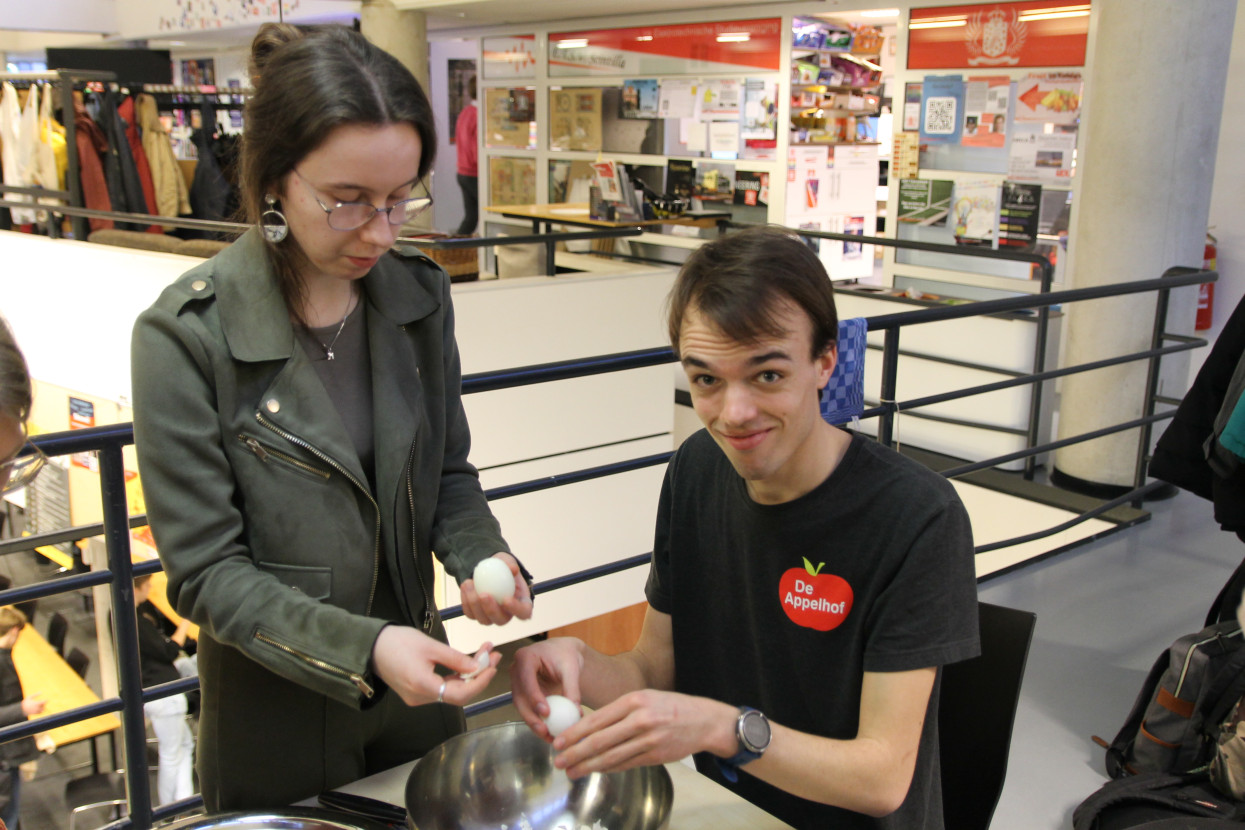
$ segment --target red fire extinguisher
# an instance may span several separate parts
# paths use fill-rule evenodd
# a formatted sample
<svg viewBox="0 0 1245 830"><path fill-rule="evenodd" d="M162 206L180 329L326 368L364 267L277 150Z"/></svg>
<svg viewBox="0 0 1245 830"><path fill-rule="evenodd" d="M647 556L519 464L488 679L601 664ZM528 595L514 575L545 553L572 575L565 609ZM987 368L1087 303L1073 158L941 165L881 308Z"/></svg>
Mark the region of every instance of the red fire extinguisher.
<svg viewBox="0 0 1245 830"><path fill-rule="evenodd" d="M1211 329L1213 322L1213 309L1214 283L1203 283L1199 287L1196 315L1195 330L1204 331ZM1217 271L1217 239L1208 232L1204 252L1204 270Z"/></svg>

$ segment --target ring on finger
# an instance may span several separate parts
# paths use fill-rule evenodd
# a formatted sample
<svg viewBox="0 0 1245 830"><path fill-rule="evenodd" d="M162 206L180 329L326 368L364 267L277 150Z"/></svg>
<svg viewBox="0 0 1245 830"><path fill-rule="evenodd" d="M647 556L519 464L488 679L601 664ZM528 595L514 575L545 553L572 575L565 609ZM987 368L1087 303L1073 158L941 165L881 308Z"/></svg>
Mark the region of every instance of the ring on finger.
<svg viewBox="0 0 1245 830"><path fill-rule="evenodd" d="M447 680L442 680L438 694L437 701L440 703L444 702L444 694L446 690L447 684Z"/></svg>

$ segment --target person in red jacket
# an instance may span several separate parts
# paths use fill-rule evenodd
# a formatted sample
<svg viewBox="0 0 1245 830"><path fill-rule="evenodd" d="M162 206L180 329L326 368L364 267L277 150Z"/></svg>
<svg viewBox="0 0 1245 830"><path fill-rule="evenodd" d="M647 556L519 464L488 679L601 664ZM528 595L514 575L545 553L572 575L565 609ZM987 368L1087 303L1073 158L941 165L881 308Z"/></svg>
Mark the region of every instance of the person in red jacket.
<svg viewBox="0 0 1245 830"><path fill-rule="evenodd" d="M456 232L458 236L468 236L475 232L478 219L478 111L475 103L476 95L476 81L473 76L468 83L467 93L470 100L457 117L455 131L455 141L457 149L457 178L462 194L465 214Z"/></svg>

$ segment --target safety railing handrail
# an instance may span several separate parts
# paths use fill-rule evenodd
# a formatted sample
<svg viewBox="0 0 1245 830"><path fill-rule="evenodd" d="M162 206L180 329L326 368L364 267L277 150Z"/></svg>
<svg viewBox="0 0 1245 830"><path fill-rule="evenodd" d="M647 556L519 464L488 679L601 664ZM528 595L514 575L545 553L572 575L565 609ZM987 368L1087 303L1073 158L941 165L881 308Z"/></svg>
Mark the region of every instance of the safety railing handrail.
<svg viewBox="0 0 1245 830"><path fill-rule="evenodd" d="M131 424L120 424L35 437L34 441L49 455L99 451L107 568L0 591L0 604L106 584L110 586L116 637L120 696L23 724L0 729L2 743L62 725L121 710L131 815L120 824L148 830L153 821L199 805L200 799L190 799L153 810L146 768L143 702L197 687L197 678L142 689L132 586L132 576L161 569L158 561L130 563L129 529L137 517L128 516L122 448L133 441ZM1165 333L1166 297L1173 288L1216 280L1216 273L1177 267L1160 279L937 308L923 309L869 319L870 328L885 330L883 385L888 371L893 372L898 343L891 338L904 324L915 324L1092 299L1154 291L1158 292L1153 349L1109 361L1149 359L1154 378L1158 356L1203 345L1205 341ZM659 348L468 375L463 380L463 393L468 393L668 363L674 359L671 349ZM486 496L497 499L663 463L671 456L669 452L489 490ZM1010 459L1098 437L1109 432L1146 426L1172 415L1148 411L1138 420L942 472L950 477L1001 463L1000 459ZM647 563L650 552L539 583L534 587L539 594ZM46 534L39 534L0 544L0 554L41 545L46 537L85 529L73 528ZM871 413L883 418L894 415L893 400ZM1061 376L1099 367L1088 365L1053 371ZM1139 487L1110 504L1135 498L1147 488ZM1000 382L1042 382L1044 375ZM461 608L447 608L441 616L448 618L461 614ZM477 712L500 704L495 699L478 704ZM1163 339L1176 339L1180 345L1158 348ZM1152 410L1154 388L1148 388L1147 408Z"/></svg>

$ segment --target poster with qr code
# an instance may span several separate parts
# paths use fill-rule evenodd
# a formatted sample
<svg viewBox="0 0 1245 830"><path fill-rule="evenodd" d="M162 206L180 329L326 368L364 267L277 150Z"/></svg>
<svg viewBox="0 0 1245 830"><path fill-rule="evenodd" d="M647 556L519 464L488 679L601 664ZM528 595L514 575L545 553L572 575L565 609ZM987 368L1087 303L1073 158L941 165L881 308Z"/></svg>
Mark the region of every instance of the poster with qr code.
<svg viewBox="0 0 1245 830"><path fill-rule="evenodd" d="M922 143L933 144L959 143L962 135L965 86L962 76L927 76L923 81L920 123L920 139Z"/></svg>

